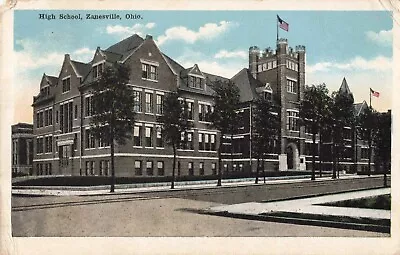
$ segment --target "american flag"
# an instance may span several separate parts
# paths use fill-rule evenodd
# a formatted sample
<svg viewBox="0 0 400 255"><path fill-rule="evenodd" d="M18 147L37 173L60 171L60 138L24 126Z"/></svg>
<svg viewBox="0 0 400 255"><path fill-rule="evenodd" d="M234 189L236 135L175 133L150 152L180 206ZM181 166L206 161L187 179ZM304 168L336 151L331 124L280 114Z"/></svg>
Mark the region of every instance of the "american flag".
<svg viewBox="0 0 400 255"><path fill-rule="evenodd" d="M289 24L283 20L277 15L277 18L279 23L279 27L284 30L287 31L289 30Z"/></svg>
<svg viewBox="0 0 400 255"><path fill-rule="evenodd" d="M370 94L371 92L372 96L379 97L380 95L380 93L376 91L375 91L370 88Z"/></svg>

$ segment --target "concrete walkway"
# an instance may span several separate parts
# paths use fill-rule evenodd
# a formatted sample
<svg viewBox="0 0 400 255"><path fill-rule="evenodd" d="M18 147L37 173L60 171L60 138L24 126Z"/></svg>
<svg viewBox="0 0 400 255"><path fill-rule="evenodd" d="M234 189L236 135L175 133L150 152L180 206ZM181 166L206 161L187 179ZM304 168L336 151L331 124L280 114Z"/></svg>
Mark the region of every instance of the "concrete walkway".
<svg viewBox="0 0 400 255"><path fill-rule="evenodd" d="M381 189L377 189L358 191L329 195L320 196L309 198L298 199L270 202L255 202L221 206L209 208L209 212L226 212L235 214L252 215L258 215L263 213L282 212L297 213L332 216L339 216L376 219L390 219L390 210L383 210L367 209L346 207L324 206L319 204L335 202L345 200L362 198L365 197L382 195L386 194L390 194L390 188L383 188Z"/></svg>
<svg viewBox="0 0 400 255"><path fill-rule="evenodd" d="M31 187L27 186L12 186L12 195L53 196L74 196L97 195L109 195L110 185L105 186L81 187L63 186L59 187L55 186L48 186L44 187L34 186ZM138 193L164 191L170 190L170 183L163 183L159 186L155 186L154 183L150 183L146 186L138 187L134 184L120 184L115 186L115 194ZM206 189L219 188L216 186L217 180L202 182L176 182L175 190L202 189ZM254 184L254 178L245 178L247 179L226 180L222 180L222 186L227 187L257 185L264 185L262 178L258 179L260 184ZM266 178L266 184L293 183L298 183L310 181L310 179L302 177L280 178L271 178ZM349 175L341 175L340 179L347 179L366 178L368 177L348 174ZM329 177L322 177L315 180L317 182L331 180L336 180Z"/></svg>

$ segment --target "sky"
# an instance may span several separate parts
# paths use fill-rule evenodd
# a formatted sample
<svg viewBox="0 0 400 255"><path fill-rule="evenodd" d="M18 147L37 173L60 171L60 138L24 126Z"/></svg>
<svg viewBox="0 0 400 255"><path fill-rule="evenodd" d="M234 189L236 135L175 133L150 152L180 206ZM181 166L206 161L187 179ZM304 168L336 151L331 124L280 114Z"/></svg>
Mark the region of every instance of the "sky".
<svg viewBox="0 0 400 255"><path fill-rule="evenodd" d="M379 92L381 97L372 99L372 106L379 111L386 111L392 107L392 29L393 25L391 13L386 11L95 11L15 10L14 15L14 55L15 76L14 93L14 123L25 122L32 123L32 105L33 96L38 94L39 86L43 73L55 76L59 75L64 55L68 52L73 60L89 62L98 46L103 49L135 33L143 37L147 34L151 34L161 50L187 68L197 64L202 71L208 72L230 78L243 68L248 68L248 50L250 46L257 46L261 49L276 47L277 15L289 24L289 32L279 29L279 37L288 39L289 46L304 45L306 49L306 85L325 83L331 92L337 90L345 76L356 102L369 101L369 88ZM86 14L119 14L122 19L110 20L86 20ZM59 19L59 14L81 14L82 20L67 20ZM56 20L39 19L39 14L55 14ZM141 17L136 19L127 19L125 15L132 16Z"/></svg>

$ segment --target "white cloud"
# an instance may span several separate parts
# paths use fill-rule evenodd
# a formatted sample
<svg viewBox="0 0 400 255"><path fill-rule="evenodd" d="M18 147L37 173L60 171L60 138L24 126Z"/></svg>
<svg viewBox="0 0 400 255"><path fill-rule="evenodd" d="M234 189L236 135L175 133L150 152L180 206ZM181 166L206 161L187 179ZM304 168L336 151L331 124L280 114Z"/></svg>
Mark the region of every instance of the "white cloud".
<svg viewBox="0 0 400 255"><path fill-rule="evenodd" d="M40 68L47 67L55 67L55 65L60 66L64 57L64 54L59 52L38 51L38 43L28 40L20 40L15 42L23 48L23 49L19 51L14 52L17 73L18 72L24 72Z"/></svg>
<svg viewBox="0 0 400 255"><path fill-rule="evenodd" d="M214 59L202 53L186 48L182 52L181 56L176 58L177 62L186 68L192 67L195 63L199 66L200 70L204 72L222 76L228 78L230 78L238 72L247 65L247 61L243 59L237 59L233 60L229 59L229 61L224 61L224 59Z"/></svg>
<svg viewBox="0 0 400 255"><path fill-rule="evenodd" d="M205 41L214 39L214 38L230 29L231 27L236 25L236 23L227 21L221 21L218 23L207 23L202 26L196 31L189 29L183 26L172 27L167 29L163 35L158 36L157 41L157 45L162 45L168 41L177 40L181 40L187 43L192 44L200 40L205 40Z"/></svg>
<svg viewBox="0 0 400 255"><path fill-rule="evenodd" d="M89 62L93 57L95 50L92 50L86 47L75 50L71 55L71 59L76 60L82 62Z"/></svg>
<svg viewBox="0 0 400 255"><path fill-rule="evenodd" d="M306 70L307 73L322 72L329 72L336 69L342 70L355 71L380 71L391 70L392 66L392 59L387 57L382 56L378 56L372 59L366 59L362 57L358 56L346 62L323 62L317 63L313 65L307 65Z"/></svg>
<svg viewBox="0 0 400 255"><path fill-rule="evenodd" d="M118 37L122 38L130 36L134 34L138 34L138 35L143 37L147 32L156 26L156 24L154 23L140 24L142 23L137 23L132 26L125 26L117 25L111 26L113 25L108 25L106 28L106 32L109 34L113 34L118 36Z"/></svg>
<svg viewBox="0 0 400 255"><path fill-rule="evenodd" d="M392 39L393 35L392 30L382 30L378 32L371 31L367 31L366 33L366 37L373 42L384 46L392 46Z"/></svg>
<svg viewBox="0 0 400 255"><path fill-rule="evenodd" d="M248 56L248 52L240 50L233 51L221 50L213 56L217 59L228 58L242 58L246 59Z"/></svg>

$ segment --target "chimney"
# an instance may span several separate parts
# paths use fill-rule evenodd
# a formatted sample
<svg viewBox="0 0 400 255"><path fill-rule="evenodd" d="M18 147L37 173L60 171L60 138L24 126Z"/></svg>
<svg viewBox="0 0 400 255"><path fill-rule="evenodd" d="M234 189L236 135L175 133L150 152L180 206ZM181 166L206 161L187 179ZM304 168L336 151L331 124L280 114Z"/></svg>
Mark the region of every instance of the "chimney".
<svg viewBox="0 0 400 255"><path fill-rule="evenodd" d="M151 40L154 38L152 36L147 34L145 40Z"/></svg>

